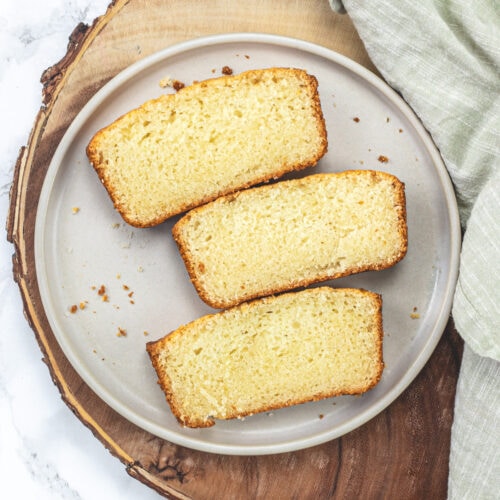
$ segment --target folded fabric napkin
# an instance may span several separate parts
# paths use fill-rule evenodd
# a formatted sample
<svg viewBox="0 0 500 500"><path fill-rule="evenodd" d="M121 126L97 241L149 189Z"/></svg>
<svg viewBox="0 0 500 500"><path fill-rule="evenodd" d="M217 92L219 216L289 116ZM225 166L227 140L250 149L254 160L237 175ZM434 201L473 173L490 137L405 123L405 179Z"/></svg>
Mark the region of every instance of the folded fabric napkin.
<svg viewBox="0 0 500 500"><path fill-rule="evenodd" d="M439 149L455 188L464 235L458 281L452 311L456 328L466 343L457 388L451 446L448 494L449 499L487 499L500 498L500 464L498 451L500 446L500 163L498 158L500 150L500 4L497 0L478 0L474 2L459 0L343 0L330 0L331 7L339 13L348 11L372 60L387 82L402 95L422 121Z"/></svg>

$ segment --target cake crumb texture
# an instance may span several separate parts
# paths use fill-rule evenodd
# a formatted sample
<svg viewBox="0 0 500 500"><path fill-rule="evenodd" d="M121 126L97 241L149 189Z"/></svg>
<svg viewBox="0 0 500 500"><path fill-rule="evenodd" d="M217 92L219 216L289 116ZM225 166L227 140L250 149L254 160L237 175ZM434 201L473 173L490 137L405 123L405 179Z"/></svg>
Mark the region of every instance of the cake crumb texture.
<svg viewBox="0 0 500 500"><path fill-rule="evenodd" d="M383 337L382 316L382 299L378 294L358 289L335 289L324 286L255 300L215 314L204 316L178 329L161 339L147 344L147 350L173 414L184 427L208 427L214 425L214 419L232 419L339 395L360 394L374 387L380 379L384 367L382 348Z"/></svg>
<svg viewBox="0 0 500 500"><path fill-rule="evenodd" d="M247 71L238 75L223 76L191 84L173 94L162 95L129 112L95 134L87 146L87 155L118 211L129 224L139 227L154 226L175 215L221 196L283 175L288 172L314 166L327 150L327 136L317 88L318 83L315 77L300 69L288 68L271 68Z"/></svg>
<svg viewBox="0 0 500 500"><path fill-rule="evenodd" d="M317 174L254 188L221 198L191 211L179 220L173 228L173 233L191 279L201 298L212 307L221 308L233 306L243 301L363 271L384 269L394 265L405 256L407 249L406 209L404 184L391 174L369 170L352 170L339 173Z"/></svg>

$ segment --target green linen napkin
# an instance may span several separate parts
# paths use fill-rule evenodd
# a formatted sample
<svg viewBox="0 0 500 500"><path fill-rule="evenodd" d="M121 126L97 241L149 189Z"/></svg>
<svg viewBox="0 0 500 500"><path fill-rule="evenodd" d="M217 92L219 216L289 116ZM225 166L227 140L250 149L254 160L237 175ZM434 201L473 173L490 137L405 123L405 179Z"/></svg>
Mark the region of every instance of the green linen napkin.
<svg viewBox="0 0 500 500"><path fill-rule="evenodd" d="M455 188L464 235L458 281L452 310L456 328L465 341L464 353L457 388L449 465L448 498L453 499L487 499L500 498L500 463L498 451L500 447L500 173L500 4L497 0L421 0L417 2L410 0L330 0L331 8L341 13L345 9L352 19L372 60L387 82L402 95L422 121L439 149Z"/></svg>

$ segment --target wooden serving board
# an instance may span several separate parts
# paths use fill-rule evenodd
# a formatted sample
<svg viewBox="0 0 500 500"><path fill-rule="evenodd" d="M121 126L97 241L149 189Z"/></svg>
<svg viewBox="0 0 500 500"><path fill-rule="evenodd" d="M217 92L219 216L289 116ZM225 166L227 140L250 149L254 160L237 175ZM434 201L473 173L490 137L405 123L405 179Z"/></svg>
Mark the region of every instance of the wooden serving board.
<svg viewBox="0 0 500 500"><path fill-rule="evenodd" d="M121 70L137 60L177 42L205 35L234 32L260 32L296 37L331 48L376 72L349 18L331 12L327 0L295 2L284 0L265 0L245 2L222 0L211 2L180 0L116 0L92 26L78 25L71 35L66 56L42 75L43 104L35 121L27 146L21 149L15 170L7 229L9 240L14 243L13 272L22 294L26 316L34 332L53 380L66 403L112 454L120 460L130 475L169 498L225 499L230 498L322 498L365 498L446 499L450 437L455 391L463 345L450 321L438 346L428 363L412 384L391 406L360 428L338 439L306 450L269 456L223 456L190 450L162 440L138 428L117 414L93 393L77 374L64 356L49 326L40 298L34 261L34 229L38 199L49 164L58 144L71 121L94 93Z"/></svg>

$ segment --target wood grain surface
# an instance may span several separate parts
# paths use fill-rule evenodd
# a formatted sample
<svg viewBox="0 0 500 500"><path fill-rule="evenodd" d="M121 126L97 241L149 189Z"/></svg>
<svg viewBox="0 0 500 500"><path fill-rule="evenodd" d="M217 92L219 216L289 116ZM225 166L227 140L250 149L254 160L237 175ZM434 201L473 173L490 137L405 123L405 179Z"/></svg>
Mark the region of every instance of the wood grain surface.
<svg viewBox="0 0 500 500"><path fill-rule="evenodd" d="M269 456L245 457L216 455L190 450L159 439L128 422L100 400L79 377L62 352L50 328L41 302L34 262L34 230L37 205L43 181L55 149L72 120L93 94L121 70L137 60L177 42L209 34L236 32L258 32L292 36L331 48L376 72L349 18L331 12L327 0L305 1L269 0L242 2L228 0L211 2L179 0L117 0L110 5L107 12L90 26L78 25L71 35L66 56L42 75L43 91L41 108L35 120L28 144L21 149L15 170L7 228L8 240L14 243L13 272L22 296L26 315L42 351L44 361L65 402L111 453L120 460L130 475L169 498L224 499L306 499L310 498L361 499L445 499L447 491L448 459L455 390L463 345L450 321L436 350L418 377L391 406L360 428L340 438L306 450Z"/></svg>

